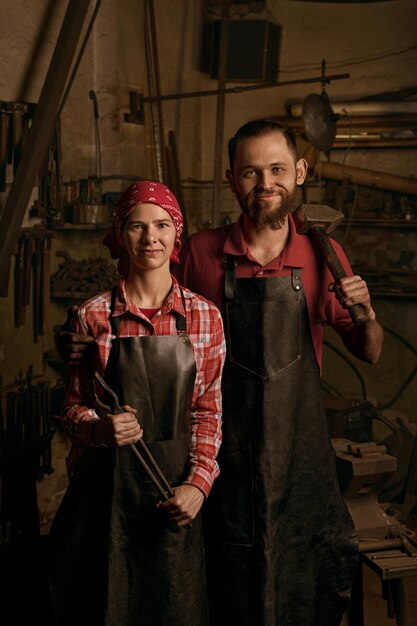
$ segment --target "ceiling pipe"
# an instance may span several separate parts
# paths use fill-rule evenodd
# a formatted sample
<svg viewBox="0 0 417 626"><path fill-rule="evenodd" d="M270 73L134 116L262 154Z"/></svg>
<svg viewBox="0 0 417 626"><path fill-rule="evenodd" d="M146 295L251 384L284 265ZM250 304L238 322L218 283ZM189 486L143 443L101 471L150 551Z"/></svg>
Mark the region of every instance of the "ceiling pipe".
<svg viewBox="0 0 417 626"><path fill-rule="evenodd" d="M370 101L364 102L333 102L332 100L331 105L334 114L355 116L360 115L377 115L402 114L413 114L417 113L417 101L399 102L374 102ZM294 117L302 117L302 103L294 103L289 108L290 115Z"/></svg>

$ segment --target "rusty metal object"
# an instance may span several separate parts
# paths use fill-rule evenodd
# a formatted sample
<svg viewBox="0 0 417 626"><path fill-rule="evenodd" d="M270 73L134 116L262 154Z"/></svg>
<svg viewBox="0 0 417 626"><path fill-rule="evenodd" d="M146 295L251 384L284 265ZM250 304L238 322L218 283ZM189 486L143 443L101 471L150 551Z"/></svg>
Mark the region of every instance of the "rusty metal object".
<svg viewBox="0 0 417 626"><path fill-rule="evenodd" d="M167 500L174 496L174 492L161 469L156 462L147 445L141 437L136 444L130 444L130 448L142 466L144 470L159 493L163 500ZM102 402L98 396L94 386L94 393L96 401L98 405L114 415L119 414L124 412L117 395L110 386L106 382L96 370L95 375L96 379L111 398L112 400L112 405L107 405ZM137 445L140 449L139 452Z"/></svg>
<svg viewBox="0 0 417 626"><path fill-rule="evenodd" d="M110 220L110 214L109 205L103 204L76 203L67 208L68 218L71 223L80 224L107 224Z"/></svg>
<svg viewBox="0 0 417 626"><path fill-rule="evenodd" d="M65 250L60 250L56 252L56 256L64 258L66 260L51 277L51 295L55 297L87 299L87 298L107 289L111 289L118 280L118 274L115 264L109 264L107 260L100 257L79 260L73 259Z"/></svg>
<svg viewBox="0 0 417 626"><path fill-rule="evenodd" d="M388 516L378 502L379 490L386 477L397 470L397 458L382 451L371 454L365 454L359 457L355 451L361 449L378 448L375 442L365 442L361 444L344 439L333 440L336 453L336 462L340 485L343 497L351 515L360 540L379 540L398 536L398 521L394 518Z"/></svg>
<svg viewBox="0 0 417 626"><path fill-rule="evenodd" d="M344 217L343 213L325 205L301 204L296 211L296 220L299 225L298 229L300 233L304 233L311 232L312 236L322 255L331 273L335 280L346 277L346 273L332 245L328 236L328 232L332 232ZM361 324L366 322L367 316L363 306L358 303L349 307L349 312L355 324Z"/></svg>

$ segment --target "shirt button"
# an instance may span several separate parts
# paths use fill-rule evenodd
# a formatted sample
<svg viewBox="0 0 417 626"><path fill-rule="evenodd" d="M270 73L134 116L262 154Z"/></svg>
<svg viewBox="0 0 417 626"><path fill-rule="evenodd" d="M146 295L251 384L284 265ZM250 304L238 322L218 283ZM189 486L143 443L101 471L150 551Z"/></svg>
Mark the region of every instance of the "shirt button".
<svg viewBox="0 0 417 626"><path fill-rule="evenodd" d="M261 269L259 272L259 275L263 275L264 273L263 269L262 271Z"/></svg>

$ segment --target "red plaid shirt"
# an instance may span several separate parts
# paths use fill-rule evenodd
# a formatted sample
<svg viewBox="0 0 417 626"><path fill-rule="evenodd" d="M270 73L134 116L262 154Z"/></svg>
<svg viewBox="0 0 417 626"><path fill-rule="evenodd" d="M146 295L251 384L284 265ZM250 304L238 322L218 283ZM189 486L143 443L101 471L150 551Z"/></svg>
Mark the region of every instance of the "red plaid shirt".
<svg viewBox="0 0 417 626"><path fill-rule="evenodd" d="M225 356L225 345L221 315L213 303L183 287L186 309L186 323L196 363L196 372L191 411L192 433L190 453L190 471L185 483L198 487L207 496L219 471L216 459L221 441L221 377ZM95 445L91 436L91 426L99 418L91 392L91 363L69 366L68 371L65 402L62 409L62 418L73 445L70 455L70 467L74 465L83 447ZM155 314L150 322L133 303L127 299L123 278L119 281L114 314L120 317L119 337L123 337L177 334L175 311L185 314L177 280L173 276L173 287L162 308ZM94 351L93 368L103 374L109 357L113 337L109 320L111 300L111 291L106 291L90 299L81 306L73 330L94 337L98 349Z"/></svg>

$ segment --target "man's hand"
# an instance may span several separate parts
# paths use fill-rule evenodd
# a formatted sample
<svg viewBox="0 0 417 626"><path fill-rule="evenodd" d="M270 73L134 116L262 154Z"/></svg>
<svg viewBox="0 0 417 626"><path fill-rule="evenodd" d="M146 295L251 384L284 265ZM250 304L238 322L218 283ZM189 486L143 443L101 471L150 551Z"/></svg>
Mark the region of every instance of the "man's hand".
<svg viewBox="0 0 417 626"><path fill-rule="evenodd" d="M143 437L143 431L136 418L137 410L126 404L123 408L125 412L115 415L109 414L105 417L95 422L92 433L92 439L97 445L114 446L123 446L133 444Z"/></svg>
<svg viewBox="0 0 417 626"><path fill-rule="evenodd" d="M356 304L360 304L362 306L367 317L367 321L375 321L375 314L372 308L369 291L366 282L358 275L347 277L343 277L333 284L332 289L342 306L347 309Z"/></svg>
<svg viewBox="0 0 417 626"><path fill-rule="evenodd" d="M184 527L192 522L199 512L204 501L204 495L198 488L191 485L181 485L173 489L174 493L173 497L166 501L159 501L157 505L171 521L180 527Z"/></svg>
<svg viewBox="0 0 417 626"><path fill-rule="evenodd" d="M67 318L63 325L59 327L54 327L55 333L55 342L59 355L64 362L69 365L76 364L76 365L80 364L94 340L91 336L79 334L71 331L72 321L78 310L78 307L74 305L67 310Z"/></svg>
<svg viewBox="0 0 417 626"><path fill-rule="evenodd" d="M360 304L364 309L366 317L365 322L355 326L351 332L342 334L342 340L347 349L358 358L369 363L376 363L380 357L383 341L383 329L376 319L376 315L371 305L370 296L366 282L359 275L341 278L329 288L334 291L337 298L344 308L348 308L355 304Z"/></svg>

